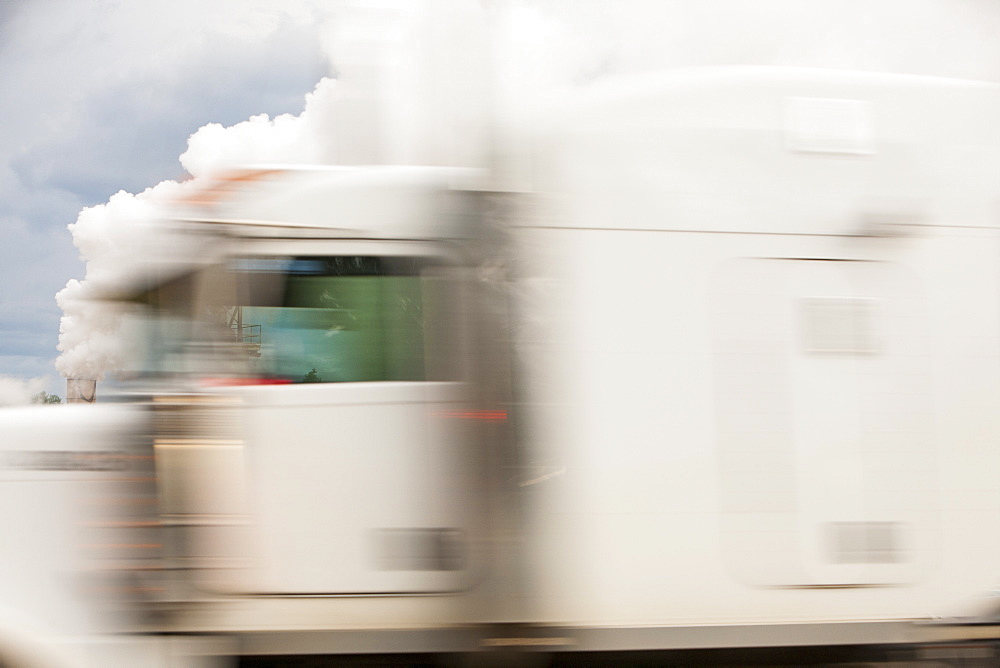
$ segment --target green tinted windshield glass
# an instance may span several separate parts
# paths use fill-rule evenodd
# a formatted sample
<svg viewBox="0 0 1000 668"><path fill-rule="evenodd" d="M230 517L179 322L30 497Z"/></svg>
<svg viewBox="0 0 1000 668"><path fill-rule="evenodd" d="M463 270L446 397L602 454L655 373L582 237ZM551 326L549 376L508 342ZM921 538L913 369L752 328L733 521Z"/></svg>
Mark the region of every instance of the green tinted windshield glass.
<svg viewBox="0 0 1000 668"><path fill-rule="evenodd" d="M417 261L408 258L334 257L330 258L295 258L284 269L284 290L280 305L240 305L240 320L243 340L260 356L255 365L260 373L294 382L335 382L417 380L424 378L424 358L422 284Z"/></svg>

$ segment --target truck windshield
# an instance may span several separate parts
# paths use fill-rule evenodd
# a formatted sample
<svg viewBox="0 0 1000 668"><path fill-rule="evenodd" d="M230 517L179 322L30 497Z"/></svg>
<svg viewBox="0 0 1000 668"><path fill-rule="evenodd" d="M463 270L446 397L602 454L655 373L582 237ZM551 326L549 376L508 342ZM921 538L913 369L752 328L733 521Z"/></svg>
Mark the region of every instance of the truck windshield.
<svg viewBox="0 0 1000 668"><path fill-rule="evenodd" d="M269 384L455 380L460 367L458 326L456 322L457 281L443 263L426 258L391 256L241 257L145 293L130 324L133 351L124 373L148 379L184 378L222 384L259 383Z"/></svg>
<svg viewBox="0 0 1000 668"><path fill-rule="evenodd" d="M259 258L234 260L229 268L236 282L237 300L223 307L226 327L247 357L248 364L257 374L294 383L311 382L408 381L424 379L424 347L425 287L422 275L427 263L421 259L402 257L337 256L331 257Z"/></svg>

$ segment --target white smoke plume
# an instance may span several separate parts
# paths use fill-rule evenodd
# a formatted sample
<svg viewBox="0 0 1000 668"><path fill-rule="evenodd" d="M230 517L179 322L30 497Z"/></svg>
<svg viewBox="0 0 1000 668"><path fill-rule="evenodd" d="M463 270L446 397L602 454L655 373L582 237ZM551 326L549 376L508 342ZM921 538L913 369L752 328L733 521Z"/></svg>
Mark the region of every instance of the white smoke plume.
<svg viewBox="0 0 1000 668"><path fill-rule="evenodd" d="M62 353L56 360L56 369L67 378L103 379L106 372L118 369L126 352L125 343L119 335L123 306L99 299L128 281L141 267L144 259L151 253L157 239L158 201L179 196L183 190L192 187L191 182L181 183L166 181L137 195L121 191L111 197L107 203L83 209L75 222L68 227L86 265L86 277L81 281L72 278L56 296L56 302L63 311L58 348Z"/></svg>
<svg viewBox="0 0 1000 668"><path fill-rule="evenodd" d="M33 397L44 389L46 382L44 378L40 377L27 380L4 376L0 376L0 407L8 407L26 405L30 404Z"/></svg>
<svg viewBox="0 0 1000 668"><path fill-rule="evenodd" d="M113 302L100 300L100 296L114 292L146 264L156 260L157 249L164 243L160 203L181 197L185 191L199 187L206 175L223 168L250 163L318 163L328 161L334 149L328 127L334 104L335 80L323 79L307 97L304 110L299 116L283 115L271 119L266 115L253 116L247 121L228 127L212 123L202 127L190 137L187 150L180 158L183 165L195 179L183 182L165 181L137 195L121 191L111 197L107 203L84 209L69 227L74 243L86 264L86 277L82 280L72 279L55 297L62 311L56 368L66 378L103 379L106 374L119 370L129 353L121 330L124 307Z"/></svg>
<svg viewBox="0 0 1000 668"><path fill-rule="evenodd" d="M313 92L307 94L304 110L300 115L283 114L272 119L266 114L252 116L246 121L227 127L213 122L203 126L189 138L187 150L180 157L181 164L191 175L198 177L225 167L261 163L323 164L334 161L336 148L331 131L331 120L335 116L337 81L325 77L318 83Z"/></svg>

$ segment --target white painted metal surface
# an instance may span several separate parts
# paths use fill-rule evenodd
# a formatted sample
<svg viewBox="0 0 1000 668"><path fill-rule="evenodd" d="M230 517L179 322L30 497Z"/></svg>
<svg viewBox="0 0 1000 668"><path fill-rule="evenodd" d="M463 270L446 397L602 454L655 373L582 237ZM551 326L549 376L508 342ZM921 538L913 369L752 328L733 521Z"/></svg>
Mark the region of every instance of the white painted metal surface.
<svg viewBox="0 0 1000 668"><path fill-rule="evenodd" d="M530 488L533 620L603 626L920 618L993 586L1000 540L990 528L1000 519L996 403L1000 398L1000 320L997 287L1000 128L994 119L1000 96L994 86L873 75L734 69L596 92L548 128L536 162L547 208L520 224L527 279L535 288L530 313L543 320L523 342L533 411L529 450L540 468L560 472ZM871 117L862 150L826 150L786 141L789 99L844 100ZM828 141L852 129L828 128Z"/></svg>

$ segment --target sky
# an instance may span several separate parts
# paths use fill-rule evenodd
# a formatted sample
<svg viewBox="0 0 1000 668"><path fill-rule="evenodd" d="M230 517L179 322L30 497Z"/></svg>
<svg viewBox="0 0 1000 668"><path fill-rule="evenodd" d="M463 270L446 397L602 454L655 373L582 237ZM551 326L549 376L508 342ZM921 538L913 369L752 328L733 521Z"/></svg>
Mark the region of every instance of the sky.
<svg viewBox="0 0 1000 668"><path fill-rule="evenodd" d="M787 65L880 71L1000 81L1000 3L987 0L467 0L0 0L0 405L42 389L63 396L65 384L56 368L62 311L54 295L88 275L81 253L91 260L90 280L125 258L99 250L128 234L132 219L142 218L142 192L165 181L182 181L226 162L469 162L464 138L545 92L635 72L708 65ZM86 318L82 304L66 298L63 305ZM383 125L365 127L377 104ZM377 142L378 150L359 145L359 139Z"/></svg>

